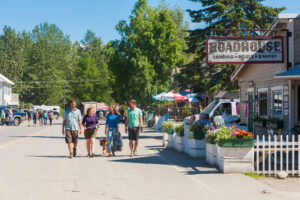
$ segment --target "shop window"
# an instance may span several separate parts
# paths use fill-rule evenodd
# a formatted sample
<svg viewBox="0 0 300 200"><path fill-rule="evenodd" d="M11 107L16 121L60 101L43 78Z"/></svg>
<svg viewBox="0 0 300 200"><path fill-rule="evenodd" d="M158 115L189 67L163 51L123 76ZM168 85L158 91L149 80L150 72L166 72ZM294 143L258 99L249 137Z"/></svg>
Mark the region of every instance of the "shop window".
<svg viewBox="0 0 300 200"><path fill-rule="evenodd" d="M259 115L262 116L267 116L267 105L268 107L267 100L267 91L263 92L259 92Z"/></svg>
<svg viewBox="0 0 300 200"><path fill-rule="evenodd" d="M283 99L283 95L282 90L277 90L279 91L272 91L272 116L274 117L281 118L282 116Z"/></svg>

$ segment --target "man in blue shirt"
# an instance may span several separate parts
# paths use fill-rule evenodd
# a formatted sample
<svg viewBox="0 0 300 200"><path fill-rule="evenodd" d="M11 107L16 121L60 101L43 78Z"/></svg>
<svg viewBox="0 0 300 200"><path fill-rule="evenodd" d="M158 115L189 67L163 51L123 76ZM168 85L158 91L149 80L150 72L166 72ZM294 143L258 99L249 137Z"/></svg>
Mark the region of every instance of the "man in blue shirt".
<svg viewBox="0 0 300 200"><path fill-rule="evenodd" d="M78 141L78 131L81 135L82 134L81 121L81 114L80 110L76 108L76 102L75 100L71 100L70 104L70 108L67 109L64 114L63 117L62 134L65 135L65 140L68 145L68 147L70 154L70 158L72 158L76 156L76 149ZM72 150L72 143L74 144L73 151Z"/></svg>

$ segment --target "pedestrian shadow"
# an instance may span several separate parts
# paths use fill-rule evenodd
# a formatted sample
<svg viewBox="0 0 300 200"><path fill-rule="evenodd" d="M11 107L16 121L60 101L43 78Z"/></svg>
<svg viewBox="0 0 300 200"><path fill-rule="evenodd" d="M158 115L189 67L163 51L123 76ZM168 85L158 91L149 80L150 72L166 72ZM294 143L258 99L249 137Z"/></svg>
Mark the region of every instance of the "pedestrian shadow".
<svg viewBox="0 0 300 200"><path fill-rule="evenodd" d="M65 156L61 155L28 155L26 157L42 158L67 158L70 156L64 155Z"/></svg>
<svg viewBox="0 0 300 200"><path fill-rule="evenodd" d="M65 137L66 136L9 136L9 137L24 138L31 138L46 139L61 139L59 140L63 139L64 141ZM78 140L85 140L85 138L79 137Z"/></svg>
<svg viewBox="0 0 300 200"><path fill-rule="evenodd" d="M110 162L132 163L138 164L149 165L149 164L153 165L165 165L176 166L182 168L182 173L186 175L207 174L219 174L220 172L214 167L207 165L205 160L191 158L184 154L183 154L171 149L168 149L157 146L144 146L150 150L154 150L158 152L156 155L144 156L137 156L132 158L113 160Z"/></svg>

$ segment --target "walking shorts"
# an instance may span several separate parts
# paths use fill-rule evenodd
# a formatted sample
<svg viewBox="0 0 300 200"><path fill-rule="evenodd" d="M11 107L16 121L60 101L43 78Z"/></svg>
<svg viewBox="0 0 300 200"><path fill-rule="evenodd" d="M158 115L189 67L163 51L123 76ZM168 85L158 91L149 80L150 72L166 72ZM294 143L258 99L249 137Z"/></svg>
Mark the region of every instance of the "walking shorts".
<svg viewBox="0 0 300 200"><path fill-rule="evenodd" d="M77 144L78 142L78 131L70 130L67 129L66 131L65 138L66 143L69 144L67 143L72 143Z"/></svg>
<svg viewBox="0 0 300 200"><path fill-rule="evenodd" d="M137 141L139 138L139 127L128 127L129 136L129 140L132 140Z"/></svg>
<svg viewBox="0 0 300 200"><path fill-rule="evenodd" d="M88 129L84 131L85 140L86 139L96 138L97 129Z"/></svg>

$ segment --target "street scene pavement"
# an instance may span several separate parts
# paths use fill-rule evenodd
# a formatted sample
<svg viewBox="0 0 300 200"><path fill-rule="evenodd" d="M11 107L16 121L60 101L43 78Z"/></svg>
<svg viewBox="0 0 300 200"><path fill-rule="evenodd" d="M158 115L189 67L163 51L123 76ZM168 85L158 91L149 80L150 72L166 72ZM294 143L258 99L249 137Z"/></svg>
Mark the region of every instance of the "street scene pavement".
<svg viewBox="0 0 300 200"><path fill-rule="evenodd" d="M127 137L124 133L124 125L122 128L124 148L122 152L117 152L115 157L102 156L102 149L97 141L96 152L97 156L93 158L88 158L85 147L85 141L81 134L78 149L78 157L68 159L68 153L64 138L61 134L61 121L56 121L52 127L47 126L41 127L27 127L24 123L17 127L0 127L0 155L1 159L0 172L0 199L5 200L24 199L22 200L60 199L126 199L130 200L137 199L246 199L252 200L263 199L300 199L300 192L286 192L275 189L242 174L220 174L216 168L212 168L205 165L205 160L193 159L183 154L162 147L161 133L157 133L150 129L146 129L140 136L140 144L137 157L130 157ZM104 126L102 124L97 136L100 138L104 136Z"/></svg>

